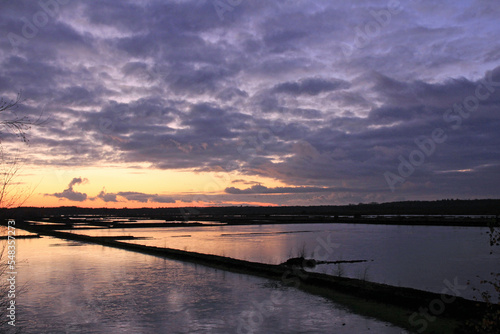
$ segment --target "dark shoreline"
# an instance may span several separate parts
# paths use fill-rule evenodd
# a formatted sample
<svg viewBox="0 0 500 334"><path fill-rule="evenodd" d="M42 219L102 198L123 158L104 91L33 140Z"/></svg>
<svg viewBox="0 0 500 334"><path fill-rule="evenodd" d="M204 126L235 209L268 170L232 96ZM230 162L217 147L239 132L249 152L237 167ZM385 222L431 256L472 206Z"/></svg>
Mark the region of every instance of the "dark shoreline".
<svg viewBox="0 0 500 334"><path fill-rule="evenodd" d="M192 226L186 224L195 224L202 221L230 225L331 223L352 223L396 225L441 226L462 226L483 227L500 226L500 199L453 200L453 199L431 201L411 201L340 205L308 206L237 206L203 207L145 208L130 209L69 207L24 207L5 209L0 209L0 218L13 218L18 223L25 221L37 221L55 225L61 225L65 228L84 224L88 225L110 227L145 227L141 220L160 220L164 222L152 224L149 227ZM117 218L128 217L127 222Z"/></svg>
<svg viewBox="0 0 500 334"><path fill-rule="evenodd" d="M356 279L332 276L324 274L308 272L299 267L290 268L280 265L273 265L234 259L226 257L151 246L138 245L107 238L93 237L58 231L42 229L32 226L26 226L26 230L32 232L59 238L107 246L203 265L217 269L267 278L280 281L286 285L291 285L308 292L329 298L336 302L343 304L357 313L387 321L411 331L418 329L410 324L409 317L420 309L428 307L435 300L452 300L435 320L428 323L428 329L424 332L454 333L461 323L467 320L478 320L487 310L487 305L482 303L447 294L439 294L415 289L393 286Z"/></svg>
<svg viewBox="0 0 500 334"><path fill-rule="evenodd" d="M418 226L485 227L499 226L498 217L469 217L427 216L362 217L301 216L253 216L249 215L239 216L204 216L188 221L175 220L169 217L162 222L140 222L144 220L149 220L154 218L138 218L127 221L116 221L113 217L99 216L80 221L75 221L74 217L51 217L43 219L15 219L18 227L35 226L41 230L95 229L102 228L112 229L135 228L157 228L215 226L258 225L309 224L360 224L383 225Z"/></svg>

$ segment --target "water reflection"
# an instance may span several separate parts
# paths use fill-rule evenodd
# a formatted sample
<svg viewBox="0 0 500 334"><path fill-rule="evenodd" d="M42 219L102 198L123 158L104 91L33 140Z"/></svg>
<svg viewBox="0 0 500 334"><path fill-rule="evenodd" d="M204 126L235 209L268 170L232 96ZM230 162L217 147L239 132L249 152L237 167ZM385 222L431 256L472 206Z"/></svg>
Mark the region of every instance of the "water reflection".
<svg viewBox="0 0 500 334"><path fill-rule="evenodd" d="M278 264L305 251L306 255L328 261L345 260L374 260L369 262L337 265L319 265L313 270L334 275L342 274L347 277L358 278L399 286L406 286L440 293L443 288L443 281L457 278L462 285L469 279L478 286L478 276L487 278L500 262L500 254L491 254L486 228L462 227L406 226L352 224L292 224L287 225L229 226L150 229L90 230L78 231L78 233L103 236L110 235L132 235L138 237L151 237L143 240L131 240L127 242L186 250L225 256L252 261ZM471 289L467 289L462 296L471 298L477 294ZM331 244L329 249L324 244Z"/></svg>
<svg viewBox="0 0 500 334"><path fill-rule="evenodd" d="M164 259L147 255L95 245L81 244L77 247L72 243L50 238L19 240L17 244L19 265L18 274L20 284L26 284L29 288L17 298L19 322L25 333L257 333L401 333L400 329L385 323L350 313L335 303L267 280ZM273 291L281 292L279 302L266 306L264 314L259 311L259 305L264 305Z"/></svg>

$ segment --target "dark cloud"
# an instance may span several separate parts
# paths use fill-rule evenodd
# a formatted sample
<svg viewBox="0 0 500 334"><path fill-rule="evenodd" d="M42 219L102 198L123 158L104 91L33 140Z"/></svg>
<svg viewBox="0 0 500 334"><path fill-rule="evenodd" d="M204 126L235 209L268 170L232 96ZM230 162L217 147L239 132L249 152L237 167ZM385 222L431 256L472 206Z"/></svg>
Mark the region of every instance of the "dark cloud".
<svg viewBox="0 0 500 334"><path fill-rule="evenodd" d="M124 192L112 193L107 193L104 188L93 200L100 199L106 202L119 202L118 198L120 197L129 201L133 201L143 203L173 203L177 202L173 198L156 194L149 194L138 192L128 191Z"/></svg>
<svg viewBox="0 0 500 334"><path fill-rule="evenodd" d="M337 79L308 78L307 78L298 81L292 82L286 82L275 85L272 90L277 93L283 93L295 95L301 95L303 94L315 96L321 93L328 92L340 89L344 89L349 88L349 84L345 81Z"/></svg>
<svg viewBox="0 0 500 334"><path fill-rule="evenodd" d="M97 199L98 198L104 201L105 202L118 202L117 198L117 194L110 193L106 193L106 190L104 189L93 199Z"/></svg>
<svg viewBox="0 0 500 334"><path fill-rule="evenodd" d="M229 187L225 189L225 192L229 194L278 194L301 193L308 193L329 192L333 192L337 190L333 188L309 187L278 187L270 188L260 185L255 185L251 187L246 189L240 189L233 187Z"/></svg>
<svg viewBox="0 0 500 334"><path fill-rule="evenodd" d="M84 178L78 177L80 178L73 178L68 185L68 188L63 191L64 192L51 194L45 194L48 196L53 196L59 198L63 198L67 199L71 201L84 202L87 198L87 194L78 192L73 190L74 185L83 184L89 181L88 180Z"/></svg>
<svg viewBox="0 0 500 334"><path fill-rule="evenodd" d="M252 185L256 185L261 184L255 181L247 181L242 179L238 179L236 180L232 180L231 183L233 184L237 184Z"/></svg>
<svg viewBox="0 0 500 334"><path fill-rule="evenodd" d="M83 1L72 1L58 7L55 14L25 37L37 12L45 13L39 2L3 2L0 22L0 97L12 98L21 89L26 100L17 112L34 117L43 113L49 121L31 131L32 152L26 158L35 165L96 166L112 163L148 163L152 168L234 172L246 177L249 189L227 188L234 193L210 200L222 202L236 192L246 202L256 201L254 191L261 189L261 198L285 204L337 201L389 200L399 198L456 197L465 192L479 196L499 196L498 187L490 180L498 165L500 89L497 7L480 0L448 4L407 2L382 25L372 13L387 10L388 2L383 0L366 1L355 6L347 2L246 1L220 16L211 1L153 2L121 2L105 0L97 7ZM442 129L446 137L404 183L398 184L398 194L391 192L384 177L385 172L397 173L400 156L408 160L413 151L420 149L415 140L423 137L430 138L435 129ZM103 189L96 197L111 203L126 199L144 203L173 203L173 198L137 192L106 193ZM254 176L274 178L287 187L263 189L247 180ZM471 113L457 110L479 88L481 94L488 94ZM73 191L74 184L55 196L83 201L87 195ZM369 24L378 26L377 33L366 33ZM3 144L14 139L6 134ZM12 41L12 33L19 37L18 43ZM321 189L336 189L331 194ZM276 199L279 194L289 199Z"/></svg>
<svg viewBox="0 0 500 334"><path fill-rule="evenodd" d="M232 100L236 98L246 98L249 96L246 92L234 87L224 88L218 95L218 98L224 101L228 101Z"/></svg>

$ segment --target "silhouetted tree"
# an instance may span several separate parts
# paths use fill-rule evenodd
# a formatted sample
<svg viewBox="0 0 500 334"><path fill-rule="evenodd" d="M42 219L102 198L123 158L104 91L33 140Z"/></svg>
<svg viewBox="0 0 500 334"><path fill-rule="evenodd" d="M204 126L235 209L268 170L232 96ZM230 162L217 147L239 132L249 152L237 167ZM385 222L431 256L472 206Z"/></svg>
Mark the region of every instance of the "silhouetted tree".
<svg viewBox="0 0 500 334"><path fill-rule="evenodd" d="M27 143L28 139L26 135L27 131L31 128L31 126L37 123L27 116L19 116L16 111L22 101L22 93L20 92L14 100L7 100L4 98L0 98L0 115L3 117L0 120L0 127L8 130L12 132L18 136L23 142ZM11 116L6 116L7 112L11 114ZM1 129L0 132L1 135Z"/></svg>
<svg viewBox="0 0 500 334"><path fill-rule="evenodd" d="M18 187L15 181L20 169L20 162L18 157L9 158L6 153L2 144L2 140L1 136L6 130L13 133L20 138L23 143L27 144L29 141L26 133L31 129L31 126L40 124L39 120L33 121L29 116L18 116L17 110L22 100L22 94L20 91L14 100L7 100L4 98L0 98L0 208L7 208L17 206L21 206L33 192L26 189L22 189Z"/></svg>
<svg viewBox="0 0 500 334"><path fill-rule="evenodd" d="M18 187L15 181L20 169L19 159L16 157L12 158L8 158L3 146L0 137L0 209L22 205L32 193ZM0 99L0 136L6 130L11 132L20 138L23 143L28 143L27 132L36 122L32 121L28 116L19 117L16 111L21 101L21 94L20 92L14 100L10 100ZM0 245L0 325L5 325L10 319L6 317L7 307L10 302L8 294L10 287L6 275L8 267L7 256L8 252L7 241ZM4 217L2 212L0 219L3 220L9 217Z"/></svg>

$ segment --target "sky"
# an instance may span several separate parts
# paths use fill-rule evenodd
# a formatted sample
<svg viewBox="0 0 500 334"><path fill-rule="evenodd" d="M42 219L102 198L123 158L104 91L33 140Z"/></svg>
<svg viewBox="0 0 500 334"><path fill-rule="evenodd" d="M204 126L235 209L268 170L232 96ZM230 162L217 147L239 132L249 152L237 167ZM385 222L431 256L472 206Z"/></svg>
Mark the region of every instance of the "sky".
<svg viewBox="0 0 500 334"><path fill-rule="evenodd" d="M28 131L29 143L24 144L6 128L0 129L5 165L16 157L20 168L14 189L32 194L23 205L37 206L126 207L171 207L241 205L333 205L410 200L500 198L500 61L500 5L495 1L345 1L251 0L93 1L65 0L0 0L0 96L8 101L21 91L23 99L16 110L0 114L2 120L28 116L37 123Z"/></svg>

